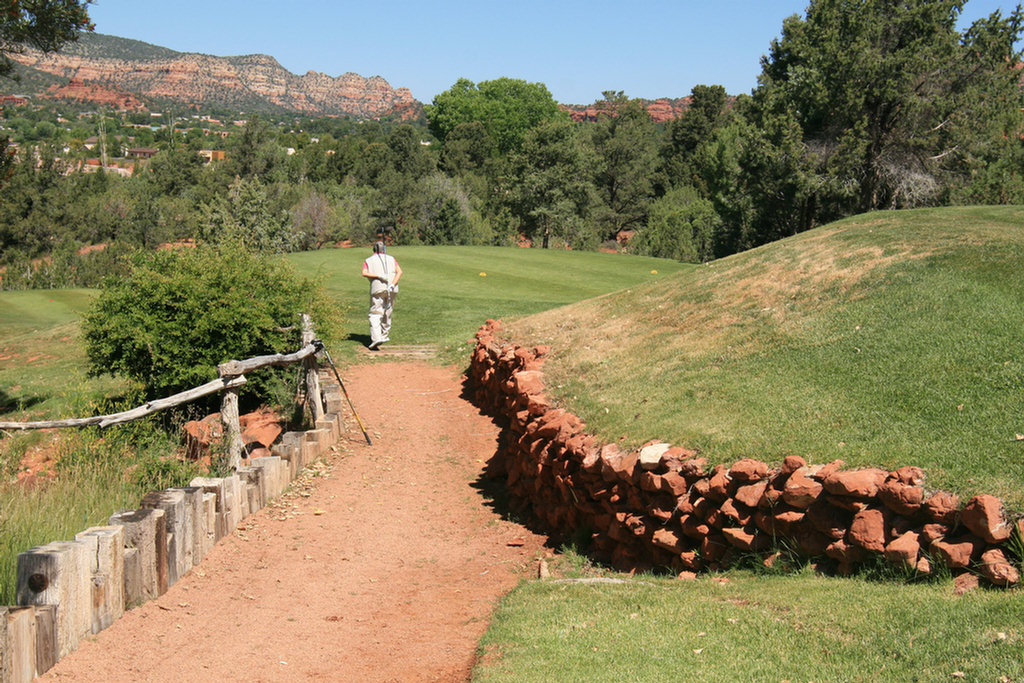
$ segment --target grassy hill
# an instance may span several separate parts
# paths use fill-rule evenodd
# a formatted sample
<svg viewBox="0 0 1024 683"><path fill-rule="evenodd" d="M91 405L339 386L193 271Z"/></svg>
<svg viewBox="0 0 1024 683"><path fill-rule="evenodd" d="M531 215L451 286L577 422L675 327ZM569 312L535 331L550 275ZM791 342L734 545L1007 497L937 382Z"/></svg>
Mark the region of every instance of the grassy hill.
<svg viewBox="0 0 1024 683"><path fill-rule="evenodd" d="M775 461L796 453L815 463L841 458L850 466L920 465L928 471L930 485L970 493L986 491L1003 497L1019 510L1024 506L1024 440L1024 370L1021 338L1024 322L1024 208L967 208L876 213L853 218L661 280L520 320L509 325L509 337L528 343L548 343L556 350L547 368L558 395L604 438L638 444L652 437L698 448L713 461L728 462L747 455Z"/></svg>

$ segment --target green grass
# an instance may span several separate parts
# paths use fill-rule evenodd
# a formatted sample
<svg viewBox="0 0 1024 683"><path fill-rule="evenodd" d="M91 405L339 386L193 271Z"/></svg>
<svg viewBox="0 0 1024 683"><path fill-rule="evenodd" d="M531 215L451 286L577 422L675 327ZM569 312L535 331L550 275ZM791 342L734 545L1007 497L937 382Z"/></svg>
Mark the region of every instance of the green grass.
<svg viewBox="0 0 1024 683"><path fill-rule="evenodd" d="M718 576L688 582L644 577L617 584L525 582L505 598L480 646L481 659L472 676L474 683L577 681L618 683L658 681L761 682L873 682L950 681L960 671L965 681L1017 681L1024 677L1024 630L1020 617L1024 607L1024 592L978 591L955 597L948 585L895 585L808 575L766 577L734 572L723 583Z"/></svg>
<svg viewBox="0 0 1024 683"><path fill-rule="evenodd" d="M605 439L636 445L652 437L699 449L713 462L730 462L742 457L758 457L774 463L793 453L819 463L842 459L850 466L923 466L931 486L970 495L985 491L1001 497L1016 509L1024 509L1024 443L1015 436L1024 433L1024 360L1020 338L1024 320L1024 209L1014 207L882 212L850 219L653 283L509 324L509 335L525 343L551 343L556 351L546 367L555 393Z"/></svg>
<svg viewBox="0 0 1024 683"><path fill-rule="evenodd" d="M437 344L447 361L465 363L468 356L467 342L487 318L500 319L528 315L692 269L689 265L661 259L599 253L480 247L419 247L407 246L388 249L404 270L395 307L391 341L396 344ZM360 276L362 262L370 254L366 249L321 250L288 256L294 263L324 278L327 290L343 308L350 337L342 352L348 355L368 340L368 282Z"/></svg>
<svg viewBox="0 0 1024 683"><path fill-rule="evenodd" d="M0 292L0 414L7 420L32 420L67 416L86 402L124 388L125 382L108 377L90 379L86 377L86 358L81 342L79 327L80 317L89 307L96 294L94 290L75 289Z"/></svg>

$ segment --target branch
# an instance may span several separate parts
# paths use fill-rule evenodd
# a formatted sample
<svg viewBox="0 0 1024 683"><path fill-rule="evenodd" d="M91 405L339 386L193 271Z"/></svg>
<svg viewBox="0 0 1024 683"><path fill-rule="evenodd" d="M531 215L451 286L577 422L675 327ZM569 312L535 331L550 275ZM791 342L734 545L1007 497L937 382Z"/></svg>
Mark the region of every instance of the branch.
<svg viewBox="0 0 1024 683"><path fill-rule="evenodd" d="M136 408L114 414L61 420L26 422L0 422L0 429L12 429L21 430L86 426L97 425L101 428L131 421L161 410L185 404L202 397L225 389L243 386L247 381L243 375L229 379L221 378L195 388L161 399L156 399Z"/></svg>

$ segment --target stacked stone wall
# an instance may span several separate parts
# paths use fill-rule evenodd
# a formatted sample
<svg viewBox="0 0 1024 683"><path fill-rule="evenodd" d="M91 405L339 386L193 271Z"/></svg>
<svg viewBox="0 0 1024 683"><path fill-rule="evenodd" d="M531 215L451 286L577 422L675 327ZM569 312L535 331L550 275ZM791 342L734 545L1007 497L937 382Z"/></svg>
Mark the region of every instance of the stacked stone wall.
<svg viewBox="0 0 1024 683"><path fill-rule="evenodd" d="M977 578L998 586L1014 586L1021 580L1011 547L1024 533L1024 520L1012 520L997 497L979 494L963 505L955 494L927 489L921 468L845 470L841 461L816 466L794 455L775 465L753 459L712 466L693 450L655 441L629 452L589 436L580 417L555 406L545 390L543 366L548 347L526 348L499 340L500 323L489 321L479 329L471 362L471 384L477 405L506 424L506 434L491 470L506 480L509 492L553 532L565 535L590 534L594 550L621 569L667 567L682 573L720 569L742 557L756 556L770 563L782 547L846 573L880 558L913 572L928 575L944 565L966 586Z"/></svg>

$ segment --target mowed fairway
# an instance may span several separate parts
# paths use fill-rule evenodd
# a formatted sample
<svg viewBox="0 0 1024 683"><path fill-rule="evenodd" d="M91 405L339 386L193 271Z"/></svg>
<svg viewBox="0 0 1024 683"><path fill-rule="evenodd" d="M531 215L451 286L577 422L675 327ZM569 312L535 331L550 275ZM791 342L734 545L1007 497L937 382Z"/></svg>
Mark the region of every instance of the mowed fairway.
<svg viewBox="0 0 1024 683"><path fill-rule="evenodd" d="M532 314L658 279L696 267L668 260L615 254L484 247L441 247L405 246L388 249L403 269L391 338L394 344L436 344L447 350L446 359L465 363L466 341L487 318L502 319ZM348 351L368 341L368 282L360 276L362 262L371 253L369 249L337 249L295 254L288 257L307 273L323 277L328 290L345 310L350 341Z"/></svg>

